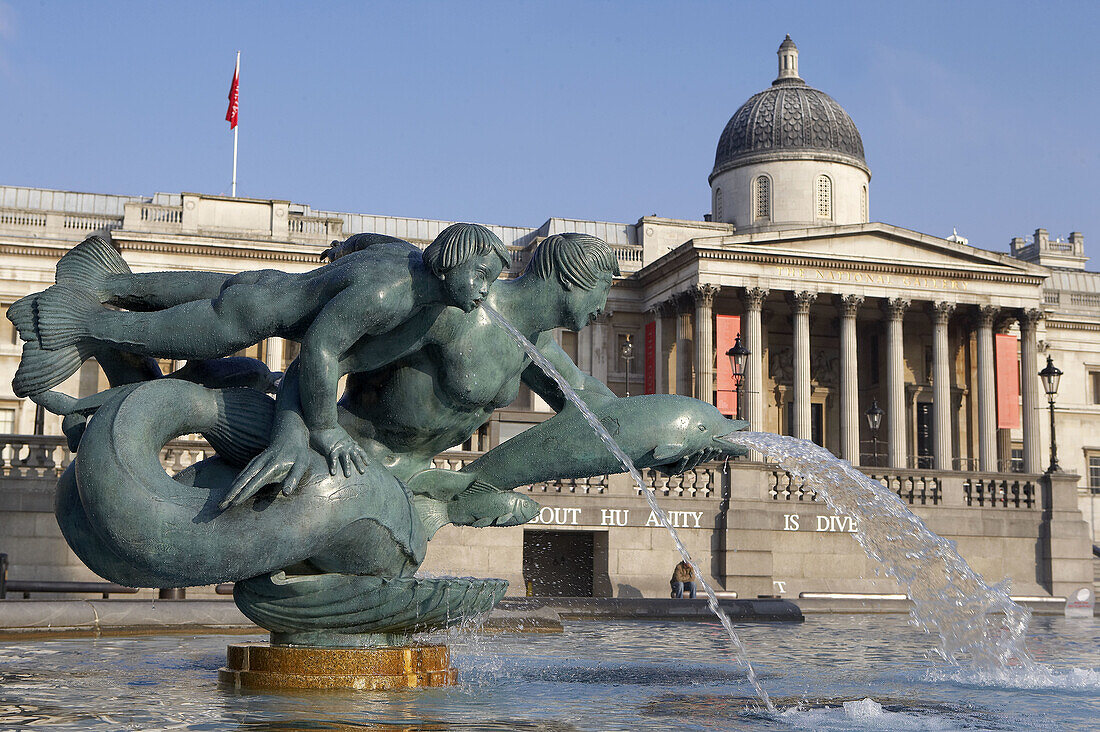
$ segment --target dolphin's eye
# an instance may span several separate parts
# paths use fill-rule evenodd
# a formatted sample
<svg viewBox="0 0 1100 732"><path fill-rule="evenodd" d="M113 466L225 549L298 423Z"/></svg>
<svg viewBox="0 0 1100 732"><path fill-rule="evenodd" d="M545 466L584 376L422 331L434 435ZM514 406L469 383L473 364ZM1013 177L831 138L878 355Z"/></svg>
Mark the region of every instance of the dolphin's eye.
<svg viewBox="0 0 1100 732"><path fill-rule="evenodd" d="M704 424L701 423L697 425L697 426L700 431L706 431L706 428Z"/></svg>

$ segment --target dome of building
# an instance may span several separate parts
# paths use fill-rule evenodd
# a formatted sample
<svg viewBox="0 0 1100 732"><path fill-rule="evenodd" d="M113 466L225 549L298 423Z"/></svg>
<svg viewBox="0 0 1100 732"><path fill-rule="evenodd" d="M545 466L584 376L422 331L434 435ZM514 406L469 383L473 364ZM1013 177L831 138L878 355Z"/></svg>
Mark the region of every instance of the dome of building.
<svg viewBox="0 0 1100 732"><path fill-rule="evenodd" d="M780 48L780 75L769 88L754 95L739 108L726 125L719 140L712 177L727 169L763 156L786 153L783 157L815 157L835 155L840 161L866 168L863 145L858 129L844 109L827 94L808 85L798 75L797 68L782 68L784 57L797 63L797 49L788 35Z"/></svg>
<svg viewBox="0 0 1100 732"><path fill-rule="evenodd" d="M712 191L712 221L734 224L738 231L772 230L795 226L843 225L869 222L869 172L859 131L845 110L827 94L807 85L798 73L798 49L788 35L777 50L779 75L769 88L752 96L735 113L724 128L717 147L714 168L709 178Z"/></svg>

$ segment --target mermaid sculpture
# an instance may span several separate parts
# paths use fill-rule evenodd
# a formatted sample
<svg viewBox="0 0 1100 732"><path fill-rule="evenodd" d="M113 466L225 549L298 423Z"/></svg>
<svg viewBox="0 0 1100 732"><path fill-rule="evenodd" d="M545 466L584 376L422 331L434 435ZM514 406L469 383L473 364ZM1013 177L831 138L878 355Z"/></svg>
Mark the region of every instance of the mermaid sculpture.
<svg viewBox="0 0 1100 732"><path fill-rule="evenodd" d="M619 399L606 386L578 370L553 339L554 328L581 329L602 311L618 265L607 243L585 234L557 234L540 243L521 277L493 283L507 258L501 241L482 226L456 223L424 250L388 236L358 235L325 253L333 261L309 273L249 272L233 276L202 272L133 274L108 239L94 235L60 259L55 286L17 302L8 312L25 343L15 389L64 417L63 427L77 456L58 482L56 516L69 545L95 573L122 584L141 587L191 586L233 581L237 605L279 644L337 646L393 644L413 632L442 627L491 608L507 589L505 580L416 577L431 537L442 525L509 526L527 522L540 508L535 501L510 489L535 481L615 472L609 454L559 389L479 307L485 301L531 340L598 416L607 420L636 464L678 473L735 448L715 438L742 427L696 399L661 394ZM512 402L524 382L559 413L526 434L503 443L460 471L433 469L432 457L469 437L497 408ZM273 334L302 341L302 354L278 380L277 398L267 396L277 380L260 362L226 356ZM160 450L170 439L200 432L218 454L170 477L159 462ZM93 355L106 372L112 388L80 401L50 390ZM187 367L162 377L154 357L189 358ZM346 374L346 390L337 402L336 383Z"/></svg>

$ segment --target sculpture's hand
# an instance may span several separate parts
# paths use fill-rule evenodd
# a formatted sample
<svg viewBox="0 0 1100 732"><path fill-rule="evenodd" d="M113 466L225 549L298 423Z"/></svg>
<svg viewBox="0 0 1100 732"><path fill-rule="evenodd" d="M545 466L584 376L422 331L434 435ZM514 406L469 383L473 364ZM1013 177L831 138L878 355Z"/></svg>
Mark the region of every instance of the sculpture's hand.
<svg viewBox="0 0 1100 732"><path fill-rule="evenodd" d="M365 450L341 427L334 427L310 432L310 442L314 449L327 457L330 474L335 477L338 473L338 468L342 470L344 477L351 477L353 467L361 474L365 472L369 459Z"/></svg>
<svg viewBox="0 0 1100 732"><path fill-rule="evenodd" d="M674 475L690 471L702 463L716 459L726 451L721 448L716 447L714 448L705 448L684 456L677 461L653 466L654 469L666 475Z"/></svg>
<svg viewBox="0 0 1100 732"><path fill-rule="evenodd" d="M309 464L311 451L304 441L287 440L280 442L274 442L261 453L252 459L238 475L220 505L223 510L242 503L251 497L265 486L278 482L283 495L288 495L296 489L305 476Z"/></svg>

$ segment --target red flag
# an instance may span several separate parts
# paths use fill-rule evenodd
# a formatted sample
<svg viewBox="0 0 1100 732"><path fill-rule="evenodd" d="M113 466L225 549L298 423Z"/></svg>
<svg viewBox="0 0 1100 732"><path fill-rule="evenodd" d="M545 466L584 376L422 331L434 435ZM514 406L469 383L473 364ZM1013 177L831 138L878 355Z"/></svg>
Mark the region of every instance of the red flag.
<svg viewBox="0 0 1100 732"><path fill-rule="evenodd" d="M228 95L229 105L227 110L225 119L230 123L230 129L234 129L238 123L239 89L239 56L235 70L230 90Z"/></svg>

